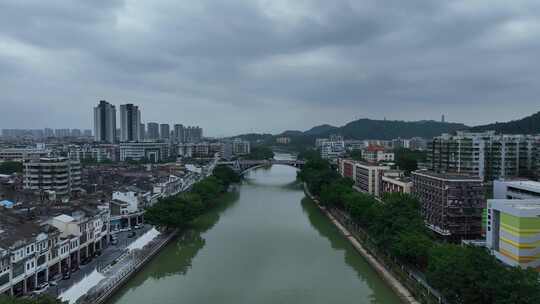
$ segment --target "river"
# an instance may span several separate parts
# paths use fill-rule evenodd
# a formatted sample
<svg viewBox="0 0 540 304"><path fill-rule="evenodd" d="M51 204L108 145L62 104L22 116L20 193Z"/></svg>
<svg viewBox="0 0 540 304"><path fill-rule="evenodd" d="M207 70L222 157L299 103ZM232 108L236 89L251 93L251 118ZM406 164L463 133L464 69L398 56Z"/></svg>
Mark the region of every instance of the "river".
<svg viewBox="0 0 540 304"><path fill-rule="evenodd" d="M388 304L399 303L398 298L328 220L305 195L296 181L296 169L284 166L273 166L250 171L244 182L224 198L221 207L206 215L197 222L196 227L168 246L121 290L109 303L113 304L214 304L293 303L297 304L334 303L381 303Z"/></svg>

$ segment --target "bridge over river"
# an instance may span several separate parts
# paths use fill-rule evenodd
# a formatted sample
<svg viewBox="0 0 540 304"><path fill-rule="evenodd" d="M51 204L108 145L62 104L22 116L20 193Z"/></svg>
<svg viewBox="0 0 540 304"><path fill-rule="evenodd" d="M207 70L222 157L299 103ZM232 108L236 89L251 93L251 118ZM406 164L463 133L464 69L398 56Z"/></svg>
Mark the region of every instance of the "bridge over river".
<svg viewBox="0 0 540 304"><path fill-rule="evenodd" d="M225 161L219 162L218 165L225 165L230 166L234 170L240 174L244 174L249 171L256 168L269 166L274 165L284 165L293 167L298 168L302 168L306 161L300 160L288 160L268 159L265 160L247 160Z"/></svg>

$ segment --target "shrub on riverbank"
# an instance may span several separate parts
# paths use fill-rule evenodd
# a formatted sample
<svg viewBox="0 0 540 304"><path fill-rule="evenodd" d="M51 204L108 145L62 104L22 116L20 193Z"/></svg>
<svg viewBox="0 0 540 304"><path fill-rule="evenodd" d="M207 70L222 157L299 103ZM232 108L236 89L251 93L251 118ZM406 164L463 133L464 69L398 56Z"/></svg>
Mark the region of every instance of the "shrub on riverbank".
<svg viewBox="0 0 540 304"><path fill-rule="evenodd" d="M539 274L532 270L523 270L519 268L510 268L503 265L498 261L484 248L440 244L433 240L425 227L420 211L420 203L414 197L404 194L388 194L380 201L367 194L357 192L350 187L352 181L338 176L329 163L319 158L310 158L297 177L307 184L309 190L319 197L321 204L343 210L364 229L381 252L386 252L406 264L425 270L429 284L440 291L444 297L452 303L476 304L507 303L540 303L540 291Z"/></svg>
<svg viewBox="0 0 540 304"><path fill-rule="evenodd" d="M216 167L218 173L214 176L208 177L194 184L190 192L180 194L176 196L160 200L154 205L146 209L145 218L146 222L157 227L167 229L171 228L182 229L190 225L195 219L214 206L217 198L226 191L230 183L239 181L240 177L230 168Z"/></svg>
<svg viewBox="0 0 540 304"><path fill-rule="evenodd" d="M40 296L37 298L32 299L28 298L21 298L9 297L0 295L0 304L59 304L63 303L59 300L49 296Z"/></svg>

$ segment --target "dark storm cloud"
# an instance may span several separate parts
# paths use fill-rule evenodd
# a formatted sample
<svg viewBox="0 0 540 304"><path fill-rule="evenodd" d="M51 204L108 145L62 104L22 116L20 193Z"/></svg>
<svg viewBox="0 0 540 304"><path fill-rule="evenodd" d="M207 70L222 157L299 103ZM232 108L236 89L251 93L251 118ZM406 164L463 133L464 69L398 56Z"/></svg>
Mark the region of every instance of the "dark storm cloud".
<svg viewBox="0 0 540 304"><path fill-rule="evenodd" d="M202 125L212 134L220 135L246 131L277 131L289 128L305 128L317 123L342 123L358 116L375 118L420 119L438 118L443 113L453 120L471 124L515 118L537 110L539 69L540 7L536 1L486 1L474 0L448 1L415 0L311 1L248 0L150 1L25 1L5 0L0 2L0 80L3 96L2 107L16 114L4 119L0 127L91 127L91 107L102 97L114 103L134 102L142 105L144 121L179 122Z"/></svg>

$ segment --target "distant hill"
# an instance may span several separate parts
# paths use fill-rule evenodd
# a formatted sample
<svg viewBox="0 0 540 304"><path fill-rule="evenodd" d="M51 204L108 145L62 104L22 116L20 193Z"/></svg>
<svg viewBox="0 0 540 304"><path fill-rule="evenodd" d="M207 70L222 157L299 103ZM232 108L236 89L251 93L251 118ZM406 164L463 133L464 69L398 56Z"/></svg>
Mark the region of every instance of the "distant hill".
<svg viewBox="0 0 540 304"><path fill-rule="evenodd" d="M493 130L498 133L513 134L540 134L540 111L534 114L521 119L508 122L490 124L478 126L471 128L471 131L479 132L482 131Z"/></svg>
<svg viewBox="0 0 540 304"><path fill-rule="evenodd" d="M276 136L292 137L303 136L304 134L304 132L296 130L288 130Z"/></svg>
<svg viewBox="0 0 540 304"><path fill-rule="evenodd" d="M373 138L375 133L377 139L391 139L400 137L405 138L418 137L431 138L439 135L443 133L451 133L460 130L464 130L470 128L465 125L457 123L446 123L434 121L414 121L410 122L404 121L373 120L367 119L361 119L347 124L340 128L340 132L343 136L358 139L364 139Z"/></svg>
<svg viewBox="0 0 540 304"><path fill-rule="evenodd" d="M419 137L430 138L437 136L443 133L451 133L456 131L470 129L466 125L458 123L451 123L432 121L400 121L382 120L360 119L349 123L341 127L328 128L323 132L319 132L316 136L324 137L334 133L339 134L348 139L386 139ZM308 135L308 131L304 133Z"/></svg>
<svg viewBox="0 0 540 304"><path fill-rule="evenodd" d="M335 131L340 128L331 125L325 124L324 124L311 128L311 129L304 132L304 135L313 136L317 136L323 134L327 134Z"/></svg>
<svg viewBox="0 0 540 304"><path fill-rule="evenodd" d="M262 141L271 140L273 139L273 135L271 134L265 134L253 133L249 133L247 134L243 134L236 136L233 137L236 138L240 138L244 140L251 141Z"/></svg>
<svg viewBox="0 0 540 304"><path fill-rule="evenodd" d="M377 120L369 119L361 119L347 123L345 126L338 127L327 124L316 126L304 132L295 130L286 131L278 135L262 134L248 134L238 136L252 141L260 140L272 143L275 141L275 137L282 136L288 136L293 138L293 142L300 144L313 144L316 137L327 137L332 134L338 134L343 136L347 139L376 139L387 140L401 137L406 138L417 137L430 138L441 135L443 133L452 133L462 130L468 130L477 132L489 130L493 130L498 133L513 134L540 134L540 112L524 118L508 122L483 125L472 127L459 123L453 123L434 121L430 120L418 121Z"/></svg>

